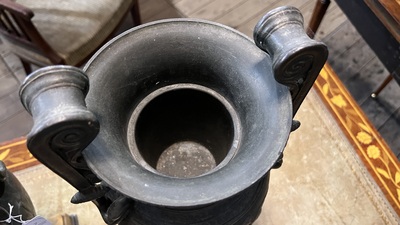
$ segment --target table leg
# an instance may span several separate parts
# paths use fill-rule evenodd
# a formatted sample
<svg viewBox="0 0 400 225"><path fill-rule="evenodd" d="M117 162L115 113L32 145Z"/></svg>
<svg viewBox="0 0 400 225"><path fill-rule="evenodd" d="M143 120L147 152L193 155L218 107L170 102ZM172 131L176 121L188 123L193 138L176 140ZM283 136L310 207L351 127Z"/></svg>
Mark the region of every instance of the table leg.
<svg viewBox="0 0 400 225"><path fill-rule="evenodd" d="M393 78L393 77L390 73L385 79L381 85L374 91L373 92L371 95L371 97L375 99L375 97L376 99L378 95L386 86Z"/></svg>
<svg viewBox="0 0 400 225"><path fill-rule="evenodd" d="M314 36L324 16L331 1L329 0L317 0L309 25L307 30L307 34L310 38L314 38Z"/></svg>

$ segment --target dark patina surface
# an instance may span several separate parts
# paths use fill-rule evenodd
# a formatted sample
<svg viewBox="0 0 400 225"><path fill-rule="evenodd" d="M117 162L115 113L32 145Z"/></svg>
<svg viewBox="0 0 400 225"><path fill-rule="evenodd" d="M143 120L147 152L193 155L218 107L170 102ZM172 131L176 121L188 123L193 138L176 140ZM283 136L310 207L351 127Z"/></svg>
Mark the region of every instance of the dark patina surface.
<svg viewBox="0 0 400 225"><path fill-rule="evenodd" d="M282 155L290 132L299 126L297 122L293 123L293 117L312 85L327 57L326 45L308 38L303 29L303 20L299 11L292 7L282 7L269 12L257 25L254 32L254 43L242 34L228 27L207 21L192 19L178 19L158 21L134 28L113 39L97 52L82 71L73 67L57 66L39 70L29 76L21 88L21 98L24 105L34 118L35 124L28 138L28 147L34 156L80 191L71 200L75 203L94 201L107 224L234 224L241 225L250 224L257 218L268 189L269 171L282 163Z"/></svg>

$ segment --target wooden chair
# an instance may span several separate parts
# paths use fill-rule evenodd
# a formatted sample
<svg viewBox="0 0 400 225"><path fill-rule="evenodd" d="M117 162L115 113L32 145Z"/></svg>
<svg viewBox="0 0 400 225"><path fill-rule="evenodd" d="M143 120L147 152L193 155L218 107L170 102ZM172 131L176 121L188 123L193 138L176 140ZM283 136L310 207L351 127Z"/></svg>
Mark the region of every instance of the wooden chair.
<svg viewBox="0 0 400 225"><path fill-rule="evenodd" d="M60 0L0 0L0 28L1 40L9 47L10 51L14 53L20 58L25 70L28 75L31 71L31 65L34 64L40 67L48 65L63 64L77 66L81 65L100 47L111 38L128 13L131 13L135 26L141 23L139 12L138 0L70 0L66 1Z"/></svg>

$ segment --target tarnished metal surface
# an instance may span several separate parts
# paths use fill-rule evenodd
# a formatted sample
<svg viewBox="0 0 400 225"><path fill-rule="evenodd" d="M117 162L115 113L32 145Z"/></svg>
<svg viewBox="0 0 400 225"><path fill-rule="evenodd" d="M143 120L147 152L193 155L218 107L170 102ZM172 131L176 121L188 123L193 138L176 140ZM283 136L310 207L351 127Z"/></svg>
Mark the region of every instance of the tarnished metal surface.
<svg viewBox="0 0 400 225"><path fill-rule="evenodd" d="M22 102L34 117L35 125L28 138L28 147L36 157L80 191L71 200L75 203L93 201L98 207L105 221L110 224L216 224L243 225L252 223L258 216L268 188L269 169L278 167L282 162L282 155L290 132L298 127L298 123L292 123L293 116L311 87L327 56L326 46L308 38L302 28L302 16L296 8L284 7L271 11L256 26L254 35L256 44L239 32L220 24L194 19L180 19L164 20L139 26L122 34L109 42L93 56L83 71L74 68L56 66L37 71L28 77L20 90ZM90 86L86 99L87 79Z"/></svg>
<svg viewBox="0 0 400 225"><path fill-rule="evenodd" d="M15 176L9 171L7 169L3 161L0 161L0 224L4 225L7 224L16 225L20 224L24 221L31 219L36 215L34 207L30 198L28 194L24 188Z"/></svg>

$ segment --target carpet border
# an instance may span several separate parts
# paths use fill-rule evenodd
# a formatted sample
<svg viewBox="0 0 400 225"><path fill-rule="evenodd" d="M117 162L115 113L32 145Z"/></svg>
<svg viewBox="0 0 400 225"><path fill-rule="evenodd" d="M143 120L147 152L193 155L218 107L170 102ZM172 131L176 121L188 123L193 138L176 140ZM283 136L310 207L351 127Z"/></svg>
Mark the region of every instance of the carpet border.
<svg viewBox="0 0 400 225"><path fill-rule="evenodd" d="M29 151L26 146L26 137L20 137L6 142L0 143L0 160L2 160L6 166L9 171L13 172L27 168L41 163L35 158L33 156Z"/></svg>
<svg viewBox="0 0 400 225"><path fill-rule="evenodd" d="M314 85L315 90L329 110L343 132L348 139L361 160L396 212L400 217L400 164L396 157L382 137L363 112L345 87L329 64L325 64L318 77Z"/></svg>

